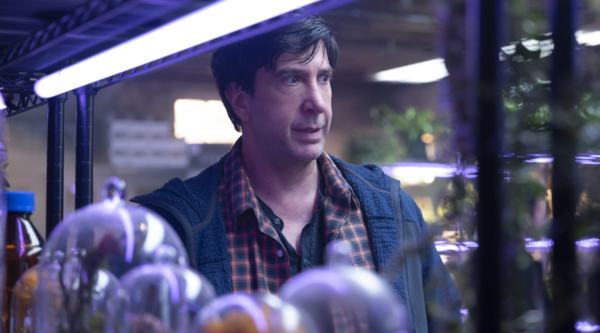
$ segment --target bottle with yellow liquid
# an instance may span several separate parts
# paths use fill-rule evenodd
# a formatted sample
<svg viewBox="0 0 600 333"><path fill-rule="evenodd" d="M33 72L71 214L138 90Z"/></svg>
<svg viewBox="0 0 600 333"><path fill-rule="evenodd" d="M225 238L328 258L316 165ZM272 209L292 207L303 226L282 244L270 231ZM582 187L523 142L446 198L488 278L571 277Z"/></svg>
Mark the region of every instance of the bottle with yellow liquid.
<svg viewBox="0 0 600 333"><path fill-rule="evenodd" d="M38 282L38 266L34 266L25 272L14 286L11 300L7 332L14 333L33 333L32 323L33 321L32 314L32 307L33 309L32 299L34 290Z"/></svg>
<svg viewBox="0 0 600 333"><path fill-rule="evenodd" d="M8 215L6 222L6 250L5 254L6 260L6 273L3 320L4 324L4 332L14 332L8 329L8 320L11 316L10 311L11 299L13 295L13 289L17 282L26 271L37 264L42 251L43 239L32 223L30 218L32 213L35 209L35 201L34 193L30 192L13 192L5 191Z"/></svg>

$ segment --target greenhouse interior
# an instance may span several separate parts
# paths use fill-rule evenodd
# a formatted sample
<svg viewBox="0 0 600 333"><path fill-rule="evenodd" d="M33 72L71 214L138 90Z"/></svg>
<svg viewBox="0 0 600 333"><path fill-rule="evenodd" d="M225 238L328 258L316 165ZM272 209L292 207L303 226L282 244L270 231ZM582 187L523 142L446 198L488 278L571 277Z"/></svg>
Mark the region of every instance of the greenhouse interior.
<svg viewBox="0 0 600 333"><path fill-rule="evenodd" d="M600 1L592 0L8 0L0 2L0 253L2 292L0 333L217 333L287 333L600 332Z"/></svg>

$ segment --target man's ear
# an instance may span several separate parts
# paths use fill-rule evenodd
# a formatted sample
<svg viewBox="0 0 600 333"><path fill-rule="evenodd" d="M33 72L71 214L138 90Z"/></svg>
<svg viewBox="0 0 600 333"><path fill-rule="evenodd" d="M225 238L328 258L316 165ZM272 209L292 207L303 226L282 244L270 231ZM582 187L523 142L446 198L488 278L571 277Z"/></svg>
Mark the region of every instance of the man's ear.
<svg viewBox="0 0 600 333"><path fill-rule="evenodd" d="M235 83L230 83L225 92L225 94L235 113L239 117L242 122L248 122L250 119L249 104L251 97L247 92L243 91L241 86L240 86Z"/></svg>

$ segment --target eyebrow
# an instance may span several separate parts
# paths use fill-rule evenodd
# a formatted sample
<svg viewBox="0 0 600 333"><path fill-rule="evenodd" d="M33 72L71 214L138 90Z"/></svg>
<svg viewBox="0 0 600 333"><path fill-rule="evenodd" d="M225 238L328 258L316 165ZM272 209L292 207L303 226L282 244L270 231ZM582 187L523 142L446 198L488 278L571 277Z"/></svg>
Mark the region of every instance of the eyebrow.
<svg viewBox="0 0 600 333"><path fill-rule="evenodd" d="M304 69L300 69L288 67L286 67L282 69L276 72L275 71L274 77L280 77L290 75L297 75L306 72ZM333 72L333 68L329 67L318 71L320 72L318 73L320 74L327 73L329 74Z"/></svg>

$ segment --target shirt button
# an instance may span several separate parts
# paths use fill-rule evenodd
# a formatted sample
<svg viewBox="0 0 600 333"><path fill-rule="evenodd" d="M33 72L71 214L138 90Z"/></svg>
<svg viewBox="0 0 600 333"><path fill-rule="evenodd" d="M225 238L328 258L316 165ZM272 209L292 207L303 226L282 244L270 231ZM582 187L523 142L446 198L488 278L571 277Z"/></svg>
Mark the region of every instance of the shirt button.
<svg viewBox="0 0 600 333"><path fill-rule="evenodd" d="M275 218L273 222L274 222L275 225L280 226L282 222L280 218Z"/></svg>
<svg viewBox="0 0 600 333"><path fill-rule="evenodd" d="M282 250L278 250L277 253L278 257L282 257L283 255L283 251Z"/></svg>

